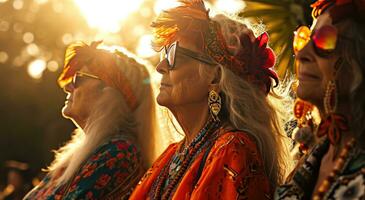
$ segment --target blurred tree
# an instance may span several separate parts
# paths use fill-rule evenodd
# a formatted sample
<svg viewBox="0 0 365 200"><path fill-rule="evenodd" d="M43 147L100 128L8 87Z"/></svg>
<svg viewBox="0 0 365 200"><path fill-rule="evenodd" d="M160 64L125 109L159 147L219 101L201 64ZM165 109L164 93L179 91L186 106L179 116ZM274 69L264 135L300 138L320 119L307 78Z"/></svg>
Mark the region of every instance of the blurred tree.
<svg viewBox="0 0 365 200"><path fill-rule="evenodd" d="M314 0L245 0L246 6L243 12L239 14L241 17L248 18L255 23L263 23L266 27L266 29L270 36L270 45L278 56L277 59L276 69L280 77L283 79L288 72L293 74L294 66L294 59L292 46L293 34L296 29L299 25L310 25L312 21L310 5Z"/></svg>

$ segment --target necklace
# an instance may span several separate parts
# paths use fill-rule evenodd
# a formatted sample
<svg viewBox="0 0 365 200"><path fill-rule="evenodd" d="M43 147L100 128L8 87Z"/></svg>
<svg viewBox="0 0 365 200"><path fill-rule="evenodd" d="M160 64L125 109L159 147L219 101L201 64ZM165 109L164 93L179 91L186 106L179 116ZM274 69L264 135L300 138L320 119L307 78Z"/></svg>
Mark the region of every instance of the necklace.
<svg viewBox="0 0 365 200"><path fill-rule="evenodd" d="M209 120L205 126L187 147L180 153L175 154L170 161L162 170L156 180L155 187L153 187L154 194L152 199L160 199L164 200L169 198L176 186L180 181L189 166L193 160L194 157L201 148L208 140L209 136L219 127L220 123Z"/></svg>
<svg viewBox="0 0 365 200"><path fill-rule="evenodd" d="M327 176L325 180L323 180L313 197L313 200L321 200L329 189L332 184L344 169L345 168L347 159L355 144L355 139L351 138L346 144L344 148L341 150L339 158L336 161L333 169L331 173Z"/></svg>

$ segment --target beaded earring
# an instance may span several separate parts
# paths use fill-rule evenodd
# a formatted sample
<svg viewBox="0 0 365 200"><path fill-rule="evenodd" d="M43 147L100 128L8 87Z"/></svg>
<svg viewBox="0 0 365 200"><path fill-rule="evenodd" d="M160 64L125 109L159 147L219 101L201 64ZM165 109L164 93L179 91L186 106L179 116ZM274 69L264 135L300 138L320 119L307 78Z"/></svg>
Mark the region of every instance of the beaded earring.
<svg viewBox="0 0 365 200"><path fill-rule="evenodd" d="M342 132L350 130L348 124L346 117L336 112L338 101L338 93L336 83L334 80L330 80L327 85L323 101L325 113L325 120L322 120L321 124L319 125L319 129L316 136L321 137L327 135L329 140L332 145L337 145L340 141ZM341 57L335 64L335 72L334 76L336 77L337 72L342 64L343 60Z"/></svg>
<svg viewBox="0 0 365 200"><path fill-rule="evenodd" d="M310 103L301 99L297 98L294 105L294 117L296 118L297 122L297 128L294 129L292 137L295 141L299 143L299 149L301 153L306 153L309 148L313 142L314 140L313 134L315 127L313 120L312 113L314 106Z"/></svg>
<svg viewBox="0 0 365 200"><path fill-rule="evenodd" d="M220 96L216 91L212 90L209 93L208 102L209 110L212 117L214 121L219 122L217 121L221 121L220 120L218 116L219 113L221 109L221 98Z"/></svg>

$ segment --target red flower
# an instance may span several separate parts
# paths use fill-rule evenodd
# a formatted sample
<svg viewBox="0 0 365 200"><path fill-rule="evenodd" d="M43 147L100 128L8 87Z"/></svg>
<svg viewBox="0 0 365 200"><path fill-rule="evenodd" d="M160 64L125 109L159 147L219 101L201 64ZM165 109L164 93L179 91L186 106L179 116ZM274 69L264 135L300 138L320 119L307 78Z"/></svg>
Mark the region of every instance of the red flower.
<svg viewBox="0 0 365 200"><path fill-rule="evenodd" d="M90 190L86 195L87 199L94 199L93 194Z"/></svg>
<svg viewBox="0 0 365 200"><path fill-rule="evenodd" d="M127 149L128 148L127 144L121 142L116 144L117 145L117 149L120 150Z"/></svg>
<svg viewBox="0 0 365 200"><path fill-rule="evenodd" d="M87 165L84 167L81 173L81 175L82 173L84 178L91 176L94 172L97 167L97 164L96 163L92 163L94 164Z"/></svg>
<svg viewBox="0 0 365 200"><path fill-rule="evenodd" d="M124 156L124 154L122 153L118 153L116 157L119 159L122 159Z"/></svg>
<svg viewBox="0 0 365 200"><path fill-rule="evenodd" d="M96 189L100 189L104 187L108 184L111 179L112 178L108 175L106 174L102 174L104 175L101 175L99 179L96 182L95 187Z"/></svg>
<svg viewBox="0 0 365 200"><path fill-rule="evenodd" d="M116 158L112 158L107 161L106 162L106 166L110 169L114 167L117 160Z"/></svg>
<svg viewBox="0 0 365 200"><path fill-rule="evenodd" d="M341 135L343 131L348 131L349 127L346 119L343 115L337 114L331 114L325 120L320 123L318 133L317 131L317 136L320 137L327 135L328 139L330 140L331 144L336 144L340 141Z"/></svg>

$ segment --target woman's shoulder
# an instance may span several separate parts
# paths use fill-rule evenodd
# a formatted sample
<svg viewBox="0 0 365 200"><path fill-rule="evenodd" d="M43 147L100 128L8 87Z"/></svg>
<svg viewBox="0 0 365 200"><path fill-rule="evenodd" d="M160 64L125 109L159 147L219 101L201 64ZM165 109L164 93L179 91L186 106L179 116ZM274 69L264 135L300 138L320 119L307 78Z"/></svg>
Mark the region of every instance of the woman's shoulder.
<svg viewBox="0 0 365 200"><path fill-rule="evenodd" d="M141 160L139 152L133 142L122 137L114 136L101 145L86 161L81 167L79 172L70 186L68 197L72 199L84 198L91 199L91 195L96 199L103 197L112 193L117 188L124 184L124 185L129 187L130 183L134 183L134 179L140 177L142 168Z"/></svg>
<svg viewBox="0 0 365 200"><path fill-rule="evenodd" d="M82 172L89 173L94 170L89 169L98 169L98 171L105 171L124 170L132 168L141 165L141 157L140 152L136 145L130 140L118 136L114 136L105 142L101 145L93 152L82 166Z"/></svg>
<svg viewBox="0 0 365 200"><path fill-rule="evenodd" d="M98 147L90 158L92 160L94 160L101 156L109 156L109 155L113 156L117 156L117 158L120 158L122 153L125 156L139 156L140 152L139 149L135 143L131 140L119 135L115 135L110 138Z"/></svg>
<svg viewBox="0 0 365 200"><path fill-rule="evenodd" d="M224 148L233 149L231 148L238 149L236 148L243 150L257 151L257 146L254 138L247 132L240 130L221 130L216 141L215 142L214 146L221 149Z"/></svg>

